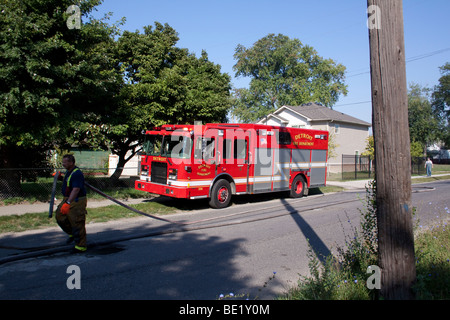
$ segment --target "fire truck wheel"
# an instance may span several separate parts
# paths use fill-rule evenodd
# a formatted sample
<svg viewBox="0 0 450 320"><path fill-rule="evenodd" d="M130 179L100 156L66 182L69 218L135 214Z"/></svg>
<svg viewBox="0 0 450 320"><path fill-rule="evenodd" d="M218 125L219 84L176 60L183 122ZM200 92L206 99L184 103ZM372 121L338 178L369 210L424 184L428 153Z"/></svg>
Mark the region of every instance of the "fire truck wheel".
<svg viewBox="0 0 450 320"><path fill-rule="evenodd" d="M291 193L291 197L295 198L299 198L303 196L304 195L305 187L305 180L302 175L298 174L294 179L292 183L291 190L290 195Z"/></svg>
<svg viewBox="0 0 450 320"><path fill-rule="evenodd" d="M223 179L218 181L217 181L214 185L212 189L210 201L209 203L211 207L219 209L220 208L224 208L228 206L230 202L231 198L231 189L230 185L228 181Z"/></svg>

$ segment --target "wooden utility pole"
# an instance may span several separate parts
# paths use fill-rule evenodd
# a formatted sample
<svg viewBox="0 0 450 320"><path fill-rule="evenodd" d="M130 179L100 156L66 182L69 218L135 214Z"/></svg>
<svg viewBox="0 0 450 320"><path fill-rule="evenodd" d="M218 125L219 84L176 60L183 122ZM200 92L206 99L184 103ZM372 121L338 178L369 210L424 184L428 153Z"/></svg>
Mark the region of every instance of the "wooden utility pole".
<svg viewBox="0 0 450 320"><path fill-rule="evenodd" d="M403 23L402 0L368 0L368 21L370 48L371 83L372 89L373 126L375 154L376 199L377 209L379 266L381 270L381 295L386 299L413 299L412 286L416 278L414 250L414 240L412 222L411 189L411 172L410 139L408 121L408 108Z"/></svg>

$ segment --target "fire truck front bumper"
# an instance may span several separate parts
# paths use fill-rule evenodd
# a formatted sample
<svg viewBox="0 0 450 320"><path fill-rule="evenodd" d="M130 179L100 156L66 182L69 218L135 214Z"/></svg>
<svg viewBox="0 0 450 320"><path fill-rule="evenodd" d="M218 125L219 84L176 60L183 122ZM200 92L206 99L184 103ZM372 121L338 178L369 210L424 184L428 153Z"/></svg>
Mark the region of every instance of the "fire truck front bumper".
<svg viewBox="0 0 450 320"><path fill-rule="evenodd" d="M180 187L150 182L139 180L135 181L135 189L151 193L168 196L178 198L189 198L189 189L184 187Z"/></svg>

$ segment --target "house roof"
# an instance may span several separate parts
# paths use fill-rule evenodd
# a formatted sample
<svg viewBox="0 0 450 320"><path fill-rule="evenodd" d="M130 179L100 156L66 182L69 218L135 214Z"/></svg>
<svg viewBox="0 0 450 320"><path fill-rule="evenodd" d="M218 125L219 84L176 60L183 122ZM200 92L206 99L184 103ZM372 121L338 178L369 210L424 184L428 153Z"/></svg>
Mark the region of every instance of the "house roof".
<svg viewBox="0 0 450 320"><path fill-rule="evenodd" d="M371 127L371 123L366 122L338 111L333 110L324 106L314 103L308 103L298 106L283 106L276 110L273 114L278 114L284 109L289 109L302 116L306 118L310 121L334 121L343 122L362 125L364 126Z"/></svg>
<svg viewBox="0 0 450 320"><path fill-rule="evenodd" d="M263 119L267 119L271 117L275 118L279 120L283 123L287 123L290 122L286 119L277 114L274 114L272 113L268 115Z"/></svg>

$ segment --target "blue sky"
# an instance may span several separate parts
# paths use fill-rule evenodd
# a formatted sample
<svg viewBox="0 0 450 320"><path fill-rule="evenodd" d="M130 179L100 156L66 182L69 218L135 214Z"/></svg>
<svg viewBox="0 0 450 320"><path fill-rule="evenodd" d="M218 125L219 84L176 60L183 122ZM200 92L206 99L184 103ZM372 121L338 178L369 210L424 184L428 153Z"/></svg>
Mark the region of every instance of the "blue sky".
<svg viewBox="0 0 450 320"><path fill-rule="evenodd" d="M199 56L203 48L207 52L211 61L222 66L222 71L231 75L233 87L239 88L248 86L249 79L234 77L235 73L232 68L236 62L233 56L237 45L252 46L256 41L270 33L280 33L314 47L320 56L333 59L347 67L346 82L349 91L346 97L341 96L334 109L371 123L371 93L369 67L369 42L367 24L367 0L318 0L314 1L294 0L174 0L170 1L138 0L105 0L94 13L94 17L101 17L108 12L113 12L111 23L126 17L126 24L120 29L129 31L141 30L144 25L154 25L154 22L167 23L177 31L180 39L176 46L185 48ZM403 0L407 81L417 83L423 86L432 87L436 85L440 76L439 67L450 61L450 28L448 24L448 14L450 10L450 0Z"/></svg>

